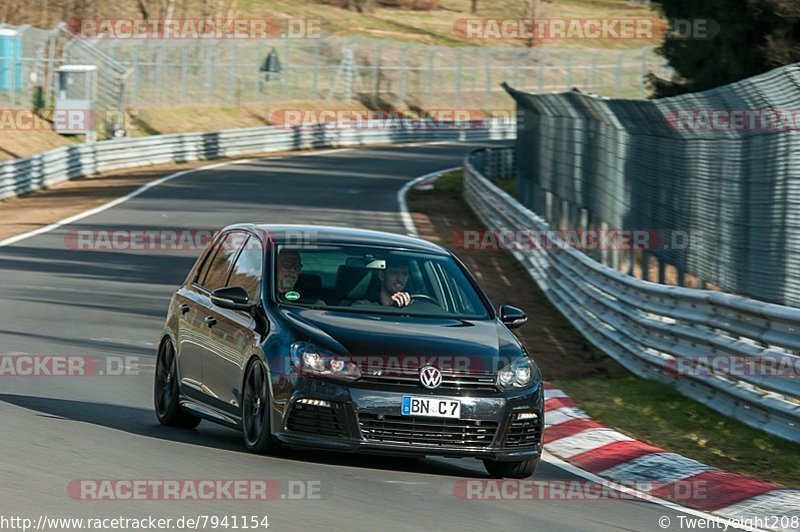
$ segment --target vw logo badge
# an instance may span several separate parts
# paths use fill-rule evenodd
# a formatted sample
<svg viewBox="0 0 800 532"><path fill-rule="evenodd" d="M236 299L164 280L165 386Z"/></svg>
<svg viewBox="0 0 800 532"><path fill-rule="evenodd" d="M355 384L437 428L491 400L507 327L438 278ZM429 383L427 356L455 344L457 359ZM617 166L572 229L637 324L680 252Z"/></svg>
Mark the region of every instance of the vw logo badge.
<svg viewBox="0 0 800 532"><path fill-rule="evenodd" d="M438 388L442 382L442 374L440 370L432 366L424 366L420 371L420 381L423 386L430 389Z"/></svg>

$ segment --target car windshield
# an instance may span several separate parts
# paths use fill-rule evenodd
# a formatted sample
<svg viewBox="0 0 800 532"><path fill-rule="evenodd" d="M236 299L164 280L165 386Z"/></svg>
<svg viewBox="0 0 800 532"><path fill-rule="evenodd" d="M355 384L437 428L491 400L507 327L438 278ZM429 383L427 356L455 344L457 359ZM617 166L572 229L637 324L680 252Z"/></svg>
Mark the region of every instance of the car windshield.
<svg viewBox="0 0 800 532"><path fill-rule="evenodd" d="M279 245L273 275L274 297L279 304L366 313L380 313L467 319L487 319L489 312L483 300L457 263L448 255L394 250L374 247L335 245L321 245L310 247Z"/></svg>

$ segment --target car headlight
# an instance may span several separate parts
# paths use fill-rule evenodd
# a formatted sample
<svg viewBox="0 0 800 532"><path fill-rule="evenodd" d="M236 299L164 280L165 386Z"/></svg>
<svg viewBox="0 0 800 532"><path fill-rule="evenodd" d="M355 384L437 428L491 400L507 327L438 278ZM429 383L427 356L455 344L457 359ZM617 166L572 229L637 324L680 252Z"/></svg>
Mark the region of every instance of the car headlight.
<svg viewBox="0 0 800 532"><path fill-rule="evenodd" d="M361 374L358 366L352 362L308 342L295 342L290 349L291 364L302 373L350 381L360 378Z"/></svg>
<svg viewBox="0 0 800 532"><path fill-rule="evenodd" d="M530 386L533 380L533 377L537 370L528 357L523 357L516 360L499 370L497 377L497 384L499 388L504 389L522 388Z"/></svg>

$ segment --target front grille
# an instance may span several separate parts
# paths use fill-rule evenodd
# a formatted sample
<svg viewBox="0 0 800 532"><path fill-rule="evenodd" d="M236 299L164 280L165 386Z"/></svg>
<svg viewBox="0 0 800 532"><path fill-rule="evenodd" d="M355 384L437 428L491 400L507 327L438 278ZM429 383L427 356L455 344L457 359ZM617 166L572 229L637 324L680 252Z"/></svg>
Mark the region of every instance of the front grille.
<svg viewBox="0 0 800 532"><path fill-rule="evenodd" d="M287 423L287 429L294 432L306 433L323 436L342 437L345 435L345 428L338 411L339 409L338 404L332 402L330 407L326 406L321 406L299 403L295 403L289 416Z"/></svg>
<svg viewBox="0 0 800 532"><path fill-rule="evenodd" d="M493 375L448 375L443 375L442 383L436 390L496 390L496 377ZM412 375L406 374L401 375L395 374L390 375L368 375L362 376L359 382L372 383L390 387L422 387L417 373Z"/></svg>
<svg viewBox="0 0 800 532"><path fill-rule="evenodd" d="M541 440L541 423L540 418L532 419L519 419L519 413L510 420L508 432L505 441L505 447L532 447L538 445Z"/></svg>
<svg viewBox="0 0 800 532"><path fill-rule="evenodd" d="M449 447L472 448L483 448L488 447L492 444L499 424L493 421L481 421L450 419L425 418L408 416L382 415L362 413L359 416L359 423L364 439L369 442L392 443Z"/></svg>

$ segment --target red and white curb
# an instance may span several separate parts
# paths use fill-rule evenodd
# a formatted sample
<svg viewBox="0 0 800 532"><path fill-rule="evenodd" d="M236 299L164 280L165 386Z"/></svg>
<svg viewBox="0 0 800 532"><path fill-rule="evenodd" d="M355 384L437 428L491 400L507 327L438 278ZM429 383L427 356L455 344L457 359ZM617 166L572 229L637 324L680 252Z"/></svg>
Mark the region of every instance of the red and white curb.
<svg viewBox="0 0 800 532"><path fill-rule="evenodd" d="M545 414L544 446L548 452L581 469L614 482L651 484L655 487L645 494L722 517L739 520L760 518L758 528L782 530L800 530L798 519L800 515L800 490L790 490L778 485L727 472L641 442L600 424L583 412L567 394L549 384L544 384ZM703 485L704 496L687 498L677 493L686 485Z"/></svg>

